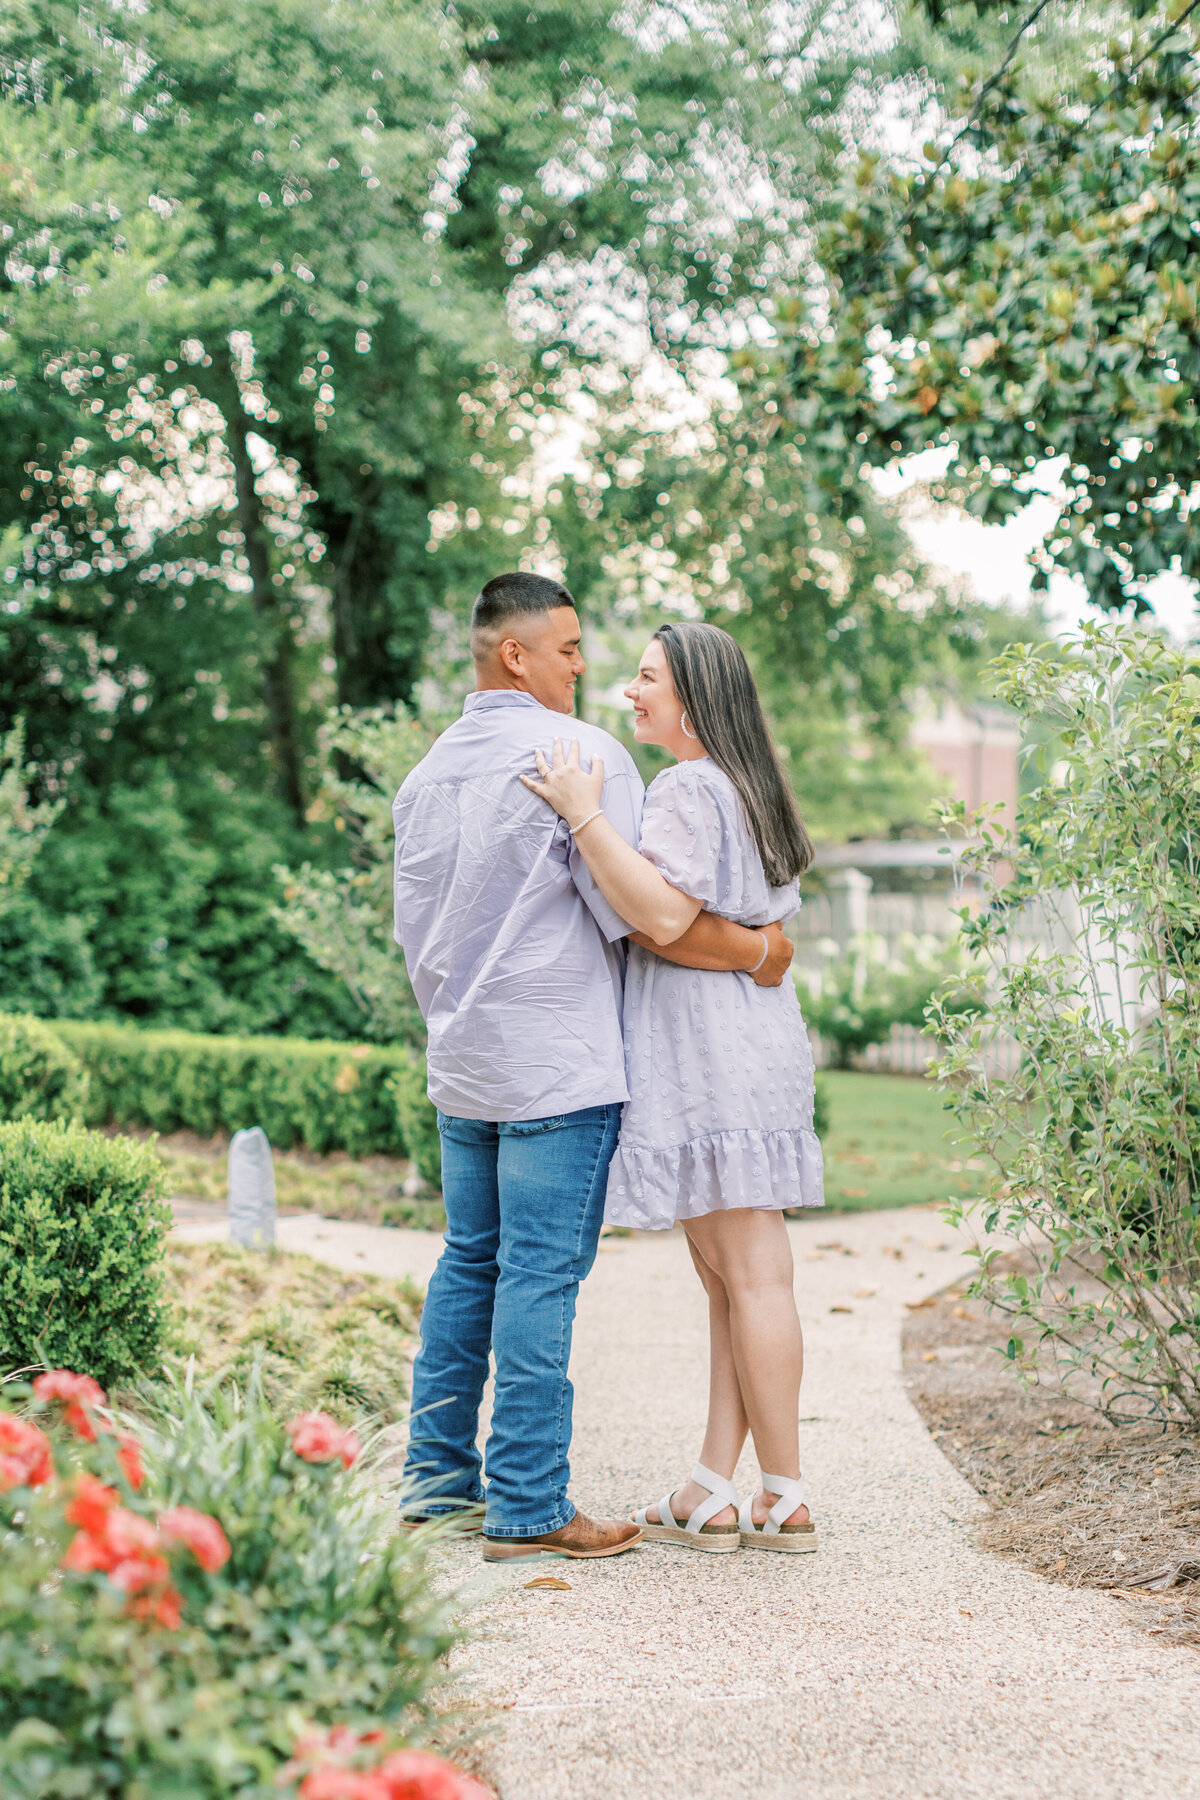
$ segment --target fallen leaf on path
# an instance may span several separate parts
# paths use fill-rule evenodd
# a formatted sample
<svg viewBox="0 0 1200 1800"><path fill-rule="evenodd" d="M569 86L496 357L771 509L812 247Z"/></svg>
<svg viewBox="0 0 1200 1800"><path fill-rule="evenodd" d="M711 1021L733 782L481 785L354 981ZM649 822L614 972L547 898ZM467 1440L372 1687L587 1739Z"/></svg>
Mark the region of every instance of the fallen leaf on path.
<svg viewBox="0 0 1200 1800"><path fill-rule="evenodd" d="M853 1309L851 1307L842 1305L834 1305L829 1308L831 1313L840 1313L847 1314L851 1313Z"/></svg>
<svg viewBox="0 0 1200 1800"><path fill-rule="evenodd" d="M1063 1571L1067 1566L1067 1558L1061 1555L1055 1562L1053 1566L1055 1571Z"/></svg>
<svg viewBox="0 0 1200 1800"><path fill-rule="evenodd" d="M885 1246L883 1252L884 1255L898 1261L903 1260L904 1252L897 1247Z"/></svg>
<svg viewBox="0 0 1200 1800"><path fill-rule="evenodd" d="M809 1251L804 1254L804 1259L810 1261L817 1261L824 1260L824 1254L819 1251Z"/></svg>
<svg viewBox="0 0 1200 1800"><path fill-rule="evenodd" d="M926 1363L937 1362L937 1351L928 1351L923 1354L922 1360Z"/></svg>
<svg viewBox="0 0 1200 1800"><path fill-rule="evenodd" d="M551 1576L543 1576L532 1579L524 1584L527 1589L541 1589L545 1588L559 1590L570 1590L571 1584L559 1578Z"/></svg>
<svg viewBox="0 0 1200 1800"><path fill-rule="evenodd" d="M818 1250L838 1253L848 1256L852 1256L858 1254L853 1249L839 1241L832 1241L824 1243L820 1243L815 1246Z"/></svg>
<svg viewBox="0 0 1200 1800"><path fill-rule="evenodd" d="M926 1239L924 1246L927 1250L944 1251L950 1249L950 1245L943 1241L931 1239Z"/></svg>
<svg viewBox="0 0 1200 1800"><path fill-rule="evenodd" d="M907 1310L919 1310L931 1307L936 1304L936 1296L929 1296L919 1301L906 1303Z"/></svg>
<svg viewBox="0 0 1200 1800"><path fill-rule="evenodd" d="M871 1298L878 1290L872 1286L866 1286L856 1290L855 1297L861 1299Z"/></svg>
<svg viewBox="0 0 1200 1800"><path fill-rule="evenodd" d="M951 1316L957 1318L974 1321L976 1316L972 1314L964 1307L960 1305L956 1305L952 1310Z"/></svg>
<svg viewBox="0 0 1200 1800"><path fill-rule="evenodd" d="M958 1609L960 1614L969 1618L973 1616L969 1610L960 1608Z"/></svg>

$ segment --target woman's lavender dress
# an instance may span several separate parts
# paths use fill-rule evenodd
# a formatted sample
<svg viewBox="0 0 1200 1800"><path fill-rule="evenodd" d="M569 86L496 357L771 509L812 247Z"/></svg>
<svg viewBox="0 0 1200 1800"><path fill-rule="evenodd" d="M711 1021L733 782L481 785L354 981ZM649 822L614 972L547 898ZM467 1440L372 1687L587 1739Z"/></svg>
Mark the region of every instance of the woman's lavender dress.
<svg viewBox="0 0 1200 1800"><path fill-rule="evenodd" d="M770 1209L823 1205L822 1154L813 1126L814 1074L811 1050L791 976L778 988L757 987L748 974L681 969L634 945L630 952L624 1000L624 1040L630 1095L607 1185L606 1219L611 1224L651 1230L719 1210L748 1207ZM752 928L789 916L799 908L798 887L770 888L733 782L710 758L668 768L649 787L639 848L669 882L713 912Z"/></svg>

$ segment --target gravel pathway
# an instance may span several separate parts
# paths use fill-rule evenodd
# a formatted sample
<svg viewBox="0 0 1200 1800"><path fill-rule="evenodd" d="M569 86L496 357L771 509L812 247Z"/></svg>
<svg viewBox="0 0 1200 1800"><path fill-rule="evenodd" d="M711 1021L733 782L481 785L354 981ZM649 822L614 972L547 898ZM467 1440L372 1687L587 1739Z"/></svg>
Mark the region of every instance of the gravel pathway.
<svg viewBox="0 0 1200 1800"><path fill-rule="evenodd" d="M791 1559L750 1551L721 1559L654 1544L612 1561L493 1570L480 1564L477 1543L438 1552L446 1579L460 1586L472 1640L454 1659L453 1696L481 1720L487 1772L503 1800L986 1800L1179 1800L1200 1792L1200 1660L1192 1650L1163 1648L1130 1623L1116 1598L1058 1588L974 1548L971 1523L980 1502L936 1448L904 1394L898 1344L904 1309L970 1266L934 1210L810 1217L791 1226L809 1364L802 1396L802 1462L823 1544L817 1555ZM581 1298L572 1371L577 1388L573 1495L587 1511L624 1514L684 1479L699 1448L705 1397L705 1318L681 1236L607 1239ZM346 1267L427 1277L435 1248L424 1234L298 1218L281 1222L280 1241ZM526 1580L558 1573L569 1590L527 1589ZM744 1490L756 1477L748 1458L737 1475Z"/></svg>

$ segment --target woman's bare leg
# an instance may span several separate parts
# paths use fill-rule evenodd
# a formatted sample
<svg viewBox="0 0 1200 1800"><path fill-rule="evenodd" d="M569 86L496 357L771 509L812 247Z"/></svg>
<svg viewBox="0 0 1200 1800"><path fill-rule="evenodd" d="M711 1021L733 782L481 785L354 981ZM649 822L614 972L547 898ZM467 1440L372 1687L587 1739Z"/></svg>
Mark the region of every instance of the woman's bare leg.
<svg viewBox="0 0 1200 1800"><path fill-rule="evenodd" d="M737 1208L686 1221L689 1241L703 1268L714 1275L724 1293L728 1311L728 1333L740 1401L748 1421L761 1469L792 1478L799 1476L798 1403L803 1367L803 1341L793 1293L793 1259L782 1212ZM759 1493L754 1506L754 1522L762 1524L777 1495ZM792 1517L800 1523L808 1517L802 1507Z"/></svg>
<svg viewBox="0 0 1200 1800"><path fill-rule="evenodd" d="M707 1428L699 1460L705 1466L731 1479L749 1428L738 1380L731 1341L728 1296L719 1276L706 1263L689 1236L689 1251L708 1298L710 1341L709 1367L710 1385ZM672 1494L672 1512L681 1523L708 1497L708 1490L690 1480ZM712 1523L719 1525L736 1523L736 1513L730 1507L715 1514ZM659 1522L657 1506L647 1510L647 1519Z"/></svg>

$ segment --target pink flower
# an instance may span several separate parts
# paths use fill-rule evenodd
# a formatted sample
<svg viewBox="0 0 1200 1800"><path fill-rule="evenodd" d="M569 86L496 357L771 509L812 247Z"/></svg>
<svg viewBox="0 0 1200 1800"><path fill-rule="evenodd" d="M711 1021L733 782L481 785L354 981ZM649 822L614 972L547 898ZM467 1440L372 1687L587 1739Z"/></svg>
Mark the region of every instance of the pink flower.
<svg viewBox="0 0 1200 1800"><path fill-rule="evenodd" d="M116 1506L109 1511L106 1523L106 1540L118 1559L157 1555L161 1553L162 1543L157 1529L146 1519L121 1506Z"/></svg>
<svg viewBox="0 0 1200 1800"><path fill-rule="evenodd" d="M492 1800L486 1789L456 1768L435 1755L419 1750L402 1750L386 1758L379 1770L389 1800Z"/></svg>
<svg viewBox="0 0 1200 1800"><path fill-rule="evenodd" d="M104 1390L93 1378L66 1370L53 1370L34 1378L33 1389L35 1398L44 1402L59 1401L64 1404L66 1421L84 1441L95 1442L98 1435L90 1409L106 1404L107 1398Z"/></svg>
<svg viewBox="0 0 1200 1800"><path fill-rule="evenodd" d="M390 1791L376 1773L360 1773L334 1765L326 1765L314 1770L303 1779L299 1791L302 1800L390 1800Z"/></svg>
<svg viewBox="0 0 1200 1800"><path fill-rule="evenodd" d="M361 1452L361 1444L353 1432L340 1426L329 1414L319 1411L300 1414L286 1425L294 1453L303 1459L312 1462L324 1462L339 1458L346 1468L350 1468Z"/></svg>
<svg viewBox="0 0 1200 1800"><path fill-rule="evenodd" d="M36 1426L12 1413L0 1411L0 1493L19 1487L37 1487L45 1484L53 1474L50 1442Z"/></svg>
<svg viewBox="0 0 1200 1800"><path fill-rule="evenodd" d="M165 1536L186 1546L206 1571L213 1572L222 1567L231 1555L231 1548L222 1527L216 1519L189 1507L181 1506L169 1510L158 1516L158 1528Z"/></svg>
<svg viewBox="0 0 1200 1800"><path fill-rule="evenodd" d="M158 1554L137 1554L118 1559L107 1572L113 1585L123 1592L137 1594L148 1588L156 1588L165 1584L169 1573L169 1566L165 1557Z"/></svg>
<svg viewBox="0 0 1200 1800"><path fill-rule="evenodd" d="M140 1444L136 1438L128 1434L122 1434L118 1442L117 1455L122 1469L130 1485L135 1491L140 1490L144 1482L144 1470L141 1457Z"/></svg>

